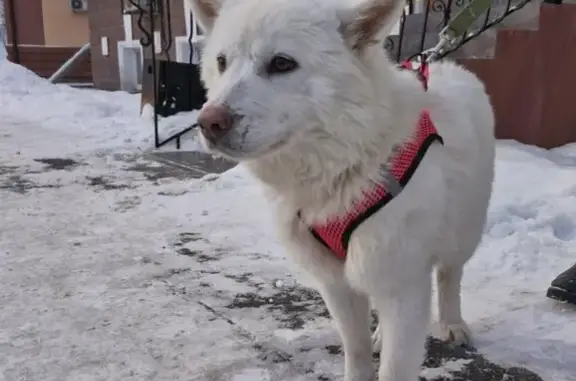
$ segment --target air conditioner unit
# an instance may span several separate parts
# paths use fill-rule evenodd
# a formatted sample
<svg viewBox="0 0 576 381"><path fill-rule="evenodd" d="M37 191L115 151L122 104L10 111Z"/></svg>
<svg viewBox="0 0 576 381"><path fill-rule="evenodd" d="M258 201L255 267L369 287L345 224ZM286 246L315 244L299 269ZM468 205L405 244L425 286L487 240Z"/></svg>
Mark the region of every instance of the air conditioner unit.
<svg viewBox="0 0 576 381"><path fill-rule="evenodd" d="M73 12L84 12L88 11L88 0L69 0L70 8L71 8Z"/></svg>

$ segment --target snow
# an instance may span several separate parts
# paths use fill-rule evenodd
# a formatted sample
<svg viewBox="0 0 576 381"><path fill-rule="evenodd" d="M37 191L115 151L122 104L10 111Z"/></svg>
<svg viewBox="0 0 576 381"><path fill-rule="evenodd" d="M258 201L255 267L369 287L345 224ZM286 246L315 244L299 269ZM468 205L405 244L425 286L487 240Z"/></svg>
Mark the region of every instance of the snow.
<svg viewBox="0 0 576 381"><path fill-rule="evenodd" d="M478 336L478 345L493 357L526 365L550 379L574 379L576 375L576 365L573 361L576 355L576 309L546 300L543 295L551 280L574 263L576 258L576 144L549 151L510 142L500 142L497 157L495 189L483 244L468 267L464 283L464 312Z"/></svg>
<svg viewBox="0 0 576 381"><path fill-rule="evenodd" d="M421 373L421 377L427 380L433 380L443 376L450 376L451 373L461 370L465 365L471 362L470 360L457 359L459 360L450 360L445 362L441 368L430 368L426 369Z"/></svg>
<svg viewBox="0 0 576 381"><path fill-rule="evenodd" d="M343 358L325 351L340 343L334 328L317 296L299 285L270 226L270 217L257 182L240 166L221 174L190 180L178 176L151 179L143 168L158 167L141 156L154 148L149 114L141 116L139 96L116 92L74 89L64 85L52 85L20 67L0 61L0 305L0 380L87 381L138 380L308 380L324 374L341 378ZM495 187L483 243L465 271L463 312L475 336L479 351L499 364L522 365L540 374L544 380L567 381L576 379L576 309L544 298L551 279L574 263L576 254L576 144L547 151L508 140L498 143ZM456 360L438 368L425 369L421 375L429 379L460 369L464 361ZM44 158L67 158L79 163L61 170L51 169ZM179 116L163 122L165 127L193 122L194 115ZM194 141L186 149L198 149Z"/></svg>
<svg viewBox="0 0 576 381"><path fill-rule="evenodd" d="M129 94L121 91L113 92L72 88L65 84L55 85L27 70L6 60L0 60L0 114L5 122L12 124L20 124L25 118L25 123L41 123L47 130L54 131L65 130L78 150L86 150L107 151L119 149L139 149L145 153L153 150L153 137L150 126L152 114L145 105L141 113L140 98L138 94ZM171 134L195 123L196 119L195 112L179 114L160 120L159 127L161 138L166 138ZM191 138L182 148L200 150L200 144ZM169 144L164 150L174 150L174 144Z"/></svg>

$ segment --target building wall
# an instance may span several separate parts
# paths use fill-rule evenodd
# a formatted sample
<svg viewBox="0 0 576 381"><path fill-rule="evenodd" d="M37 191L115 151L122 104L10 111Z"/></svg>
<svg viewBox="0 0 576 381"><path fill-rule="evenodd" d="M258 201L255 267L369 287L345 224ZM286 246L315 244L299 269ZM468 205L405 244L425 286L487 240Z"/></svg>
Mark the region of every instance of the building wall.
<svg viewBox="0 0 576 381"><path fill-rule="evenodd" d="M56 72L78 49L77 47L52 47L33 45L24 45L19 47L19 54L20 64L42 77L47 78ZM60 81L66 83L88 83L92 82L90 58L89 53L81 59ZM12 46L7 46L8 59L14 61L14 51Z"/></svg>
<svg viewBox="0 0 576 381"><path fill-rule="evenodd" d="M495 59L463 59L458 61L478 76L484 83L495 110L496 122L496 137L503 139L514 139L526 144L535 145L548 149L576 142L576 111L574 99L574 90L576 86L576 77L573 72L576 65L576 50L573 45L576 40L576 4L566 3L562 5L542 4L540 13L538 30L522 30L506 29L498 30Z"/></svg>
<svg viewBox="0 0 576 381"><path fill-rule="evenodd" d="M69 0L5 0L5 13L7 28L7 39L10 44L12 40L12 32L11 7L14 7L16 31L19 45L24 45L70 47L80 47L89 41L88 13L74 13L69 6Z"/></svg>
<svg viewBox="0 0 576 381"><path fill-rule="evenodd" d="M69 0L42 0L44 43L49 46L74 47L80 47L89 41L90 37L88 19L88 12L74 13L69 5Z"/></svg>
<svg viewBox="0 0 576 381"><path fill-rule="evenodd" d="M14 36L12 35L14 20L16 28L16 36L20 45L44 45L44 31L42 9L42 0L5 0L4 2L7 33L7 39L10 45ZM13 11L15 15L15 20L10 19Z"/></svg>
<svg viewBox="0 0 576 381"><path fill-rule="evenodd" d="M118 48L119 44L126 45L139 46L139 41L144 35L139 27L137 15L123 15L120 0L99 0L89 2L89 22L91 34L92 69L95 87L108 90L117 90L121 88L120 84ZM165 5L170 5L170 16L171 36L165 33L163 37L165 43L170 41L170 47L167 52L157 53L157 58L174 60L176 56L176 36L186 36L186 19L183 0L162 0ZM144 59L152 56L152 49L144 47L143 51ZM141 20L146 29L150 29L150 18L146 16ZM108 49L107 55L103 54L102 45L103 39L107 41ZM160 30L160 21L157 16L154 21L156 31Z"/></svg>
<svg viewBox="0 0 576 381"><path fill-rule="evenodd" d="M101 89L110 90L117 90L119 87L119 76L118 65L117 42L123 40L125 35L121 5L119 0L100 0L89 2L89 25L91 32L90 38L92 63L92 70L94 86ZM103 54L103 40L107 41L108 49L108 55Z"/></svg>
<svg viewBox="0 0 576 381"><path fill-rule="evenodd" d="M4 0L7 37L7 47L8 59L18 62L42 77L49 77L53 74L84 44L89 41L88 19L86 14L76 14L70 9L68 0ZM61 81L68 82L91 82L90 63L90 55L85 55L76 65ZM17 49L13 46L13 26L16 30Z"/></svg>

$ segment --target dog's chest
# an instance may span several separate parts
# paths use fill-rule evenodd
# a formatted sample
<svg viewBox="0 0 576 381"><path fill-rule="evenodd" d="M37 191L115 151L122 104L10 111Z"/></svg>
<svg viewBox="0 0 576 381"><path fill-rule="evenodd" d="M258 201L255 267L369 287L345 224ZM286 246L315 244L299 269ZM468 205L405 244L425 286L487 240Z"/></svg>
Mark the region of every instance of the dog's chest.
<svg viewBox="0 0 576 381"><path fill-rule="evenodd" d="M375 184L372 188L364 192L363 198L354 204L347 214L330 218L325 223L312 225L308 227L311 234L333 254L338 258L345 260L348 246L352 233L368 218L388 204L406 186L421 162L431 144L443 141L432 122L428 112L424 111L421 115L416 134L410 141L403 145L392 159L390 164L382 168L383 181Z"/></svg>

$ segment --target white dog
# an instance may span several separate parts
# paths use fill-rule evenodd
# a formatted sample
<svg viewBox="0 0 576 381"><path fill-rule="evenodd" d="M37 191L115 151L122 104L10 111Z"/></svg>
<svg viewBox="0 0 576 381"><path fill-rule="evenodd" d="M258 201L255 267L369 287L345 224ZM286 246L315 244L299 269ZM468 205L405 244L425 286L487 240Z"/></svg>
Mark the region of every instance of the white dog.
<svg viewBox="0 0 576 381"><path fill-rule="evenodd" d="M345 353L345 381L375 381L369 323L370 300L379 315L380 381L416 381L423 358L430 310L432 268L437 270L439 302L439 323L443 328L443 338L460 343L469 341L469 331L461 316L460 287L462 269L480 242L492 187L494 155L494 115L483 85L474 75L450 62L431 64L428 92L414 71L397 69L387 58L381 42L398 19L401 0L371 0L358 4L338 4L333 0L238 0L221 3L217 0L188 0L208 39L202 58L202 77L208 89L208 100L199 115L203 143L214 153L242 162L269 188L280 233L293 259L312 275L339 329ZM367 203L367 196L381 205L354 221L354 209ZM440 139L426 122L424 110L428 110ZM338 225L339 218L345 219L344 228Z"/></svg>

